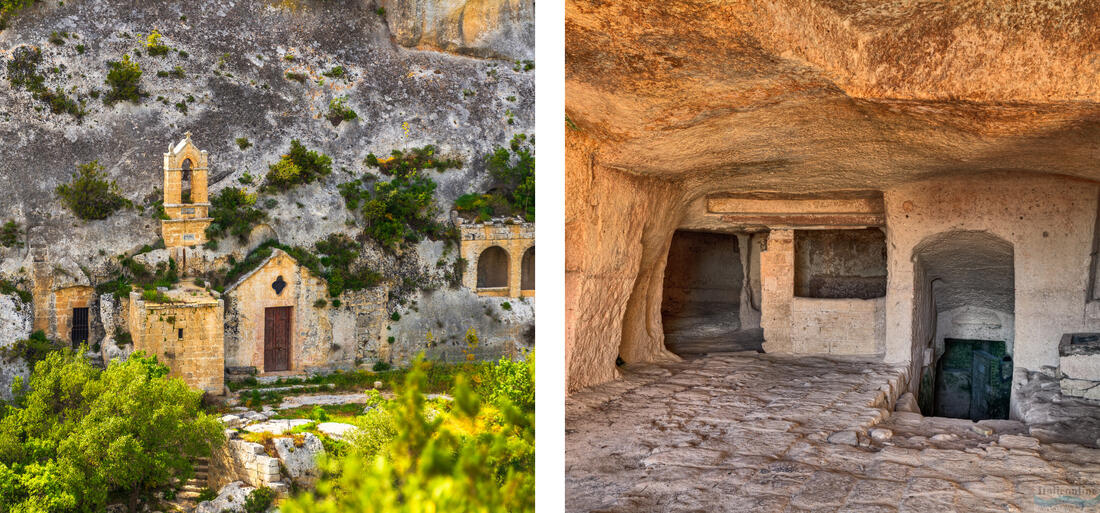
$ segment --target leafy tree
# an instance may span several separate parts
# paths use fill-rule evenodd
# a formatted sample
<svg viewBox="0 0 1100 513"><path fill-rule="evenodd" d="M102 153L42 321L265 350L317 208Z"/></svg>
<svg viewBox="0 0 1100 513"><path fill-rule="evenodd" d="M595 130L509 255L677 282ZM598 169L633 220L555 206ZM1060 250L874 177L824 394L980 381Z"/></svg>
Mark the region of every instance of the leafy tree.
<svg viewBox="0 0 1100 513"><path fill-rule="evenodd" d="M287 190L297 185L311 183L331 173L331 157L308 149L297 140L292 140L289 152L281 157L280 161L269 166L269 172L267 176L267 184L278 190Z"/></svg>
<svg viewBox="0 0 1100 513"><path fill-rule="evenodd" d="M475 511L493 513L534 511L534 411L519 408L504 398L494 407L485 403L471 388L462 374L455 378L453 410L447 415L433 414L426 406L423 391L427 382L422 358L418 358L412 371L407 374L402 394L392 405L397 433L378 454L369 459L353 452L345 457L321 462L327 473L319 482L315 491L299 495L282 504L280 509L286 513L393 512Z"/></svg>
<svg viewBox="0 0 1100 513"><path fill-rule="evenodd" d="M65 350L53 352L35 366L26 392L18 396L0 419L0 511L41 512L101 511L111 497L126 497L130 512L137 511L140 495L170 483L174 476L184 480L192 473L190 457L210 455L213 447L224 439L219 421L201 411L201 392L189 389L183 381L167 377L168 367L137 353L124 362L113 360L104 372L92 367L79 351Z"/></svg>
<svg viewBox="0 0 1100 513"><path fill-rule="evenodd" d="M55 190L64 203L77 217L87 220L94 220L105 219L121 208L132 206L132 202L121 196L120 191L115 181L109 180L103 168L97 160L86 164L79 165L70 183L59 185Z"/></svg>
<svg viewBox="0 0 1100 513"><path fill-rule="evenodd" d="M251 231L253 226L267 218L266 212L254 207L257 198L255 194L249 194L244 190L234 187L226 187L211 199L210 215L213 219L212 224L206 229L206 237L211 240L216 240L228 234L235 236L242 241L246 240Z"/></svg>

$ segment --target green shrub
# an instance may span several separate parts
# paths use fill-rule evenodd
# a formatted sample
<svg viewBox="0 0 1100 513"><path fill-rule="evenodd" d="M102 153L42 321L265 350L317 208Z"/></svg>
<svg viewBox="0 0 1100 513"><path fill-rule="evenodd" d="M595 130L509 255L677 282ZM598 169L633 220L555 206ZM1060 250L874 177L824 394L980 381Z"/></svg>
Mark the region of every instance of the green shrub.
<svg viewBox="0 0 1100 513"><path fill-rule="evenodd" d="M401 319L401 315L398 311L394 311L389 318L393 321L398 321Z"/></svg>
<svg viewBox="0 0 1100 513"><path fill-rule="evenodd" d="M13 51L13 58L7 64L8 77L13 87L22 88L32 93L34 98L46 104L54 114L67 113L81 120L86 112L81 103L68 97L60 87L52 90L45 87L45 77L37 71L37 67L41 60L41 50L35 47L22 46Z"/></svg>
<svg viewBox="0 0 1100 513"><path fill-rule="evenodd" d="M61 348L61 342L48 339L43 330L36 330L26 339L18 340L11 345L5 348L0 348L0 353L2 353L5 360L10 362L16 359L23 359L32 370L36 363L46 358L48 354Z"/></svg>
<svg viewBox="0 0 1100 513"><path fill-rule="evenodd" d="M382 372L387 371L391 369L391 365L389 363L382 361L376 361L372 367L372 370L376 372ZM389 337L392 338L394 337Z"/></svg>
<svg viewBox="0 0 1100 513"><path fill-rule="evenodd" d="M304 83L308 77L303 73L286 71L285 76L287 79L296 81L300 83Z"/></svg>
<svg viewBox="0 0 1100 513"><path fill-rule="evenodd" d="M434 169L438 172L442 172L448 169L453 169L461 168L463 164L460 160L452 158L440 158L437 154L437 149L431 145L418 148L413 148L407 152L392 149L390 157L380 159L370 152L363 162L370 167L378 168L383 174L400 176L415 171L426 169Z"/></svg>
<svg viewBox="0 0 1100 513"><path fill-rule="evenodd" d="M186 76L184 71L181 66L176 66L170 71L158 71L157 74L158 77L165 78L172 77L170 78L182 79Z"/></svg>
<svg viewBox="0 0 1100 513"><path fill-rule="evenodd" d="M345 121L352 121L358 117L355 111L346 106L346 97L333 98L330 102L328 113L326 117L334 127Z"/></svg>
<svg viewBox="0 0 1100 513"><path fill-rule="evenodd" d="M63 202L77 217L87 220L105 219L121 208L132 207L132 203L120 195L118 186L113 180L109 180L97 160L79 166L70 183L60 185L55 189Z"/></svg>
<svg viewBox="0 0 1100 513"><path fill-rule="evenodd" d="M256 196L236 187L226 187L210 200L211 205L209 215L213 220L206 230L206 237L212 241L217 240L227 235L235 236L242 242L246 240L254 226L267 218L267 214L262 210L255 208Z"/></svg>
<svg viewBox="0 0 1100 513"><path fill-rule="evenodd" d="M321 299L316 300L313 305L316 308L322 308L326 307L328 303L326 299L321 298Z"/></svg>
<svg viewBox="0 0 1100 513"><path fill-rule="evenodd" d="M196 499L195 499L197 503L214 500L217 496L217 492L209 487L203 487L200 491Z"/></svg>
<svg viewBox="0 0 1100 513"><path fill-rule="evenodd" d="M506 301L501 303L501 308L506 311L510 311L512 308L511 304Z"/></svg>
<svg viewBox="0 0 1100 513"><path fill-rule="evenodd" d="M276 497L276 493L269 487L264 486L251 491L245 500L244 507L246 513L263 513L267 511L273 503Z"/></svg>
<svg viewBox="0 0 1100 513"><path fill-rule="evenodd" d="M56 31L53 31L48 38L48 41L52 44L60 46L65 44L63 43L65 42L64 37L65 33L63 32L60 33Z"/></svg>
<svg viewBox="0 0 1100 513"><path fill-rule="evenodd" d="M423 392L428 386L428 376L421 356L406 376L400 397L382 407L374 408L359 419L363 427L357 431L388 434L383 419L369 424L367 417L377 410L371 419L389 414L395 431L388 440L352 442L350 453L342 458L328 458L321 465L324 473L315 490L290 499L279 506L284 513L332 513L346 511L377 511L400 512L443 511L534 512L534 411L511 404L505 400L491 407L473 392L465 376L457 375L451 394L455 400L442 412L427 401Z"/></svg>
<svg viewBox="0 0 1100 513"><path fill-rule="evenodd" d="M346 73L345 69L341 66L336 66L331 69L323 73L324 76L332 78L339 78L344 77Z"/></svg>
<svg viewBox="0 0 1100 513"><path fill-rule="evenodd" d="M13 294L18 296L23 303L30 303L33 298L31 293L17 288L15 284L7 280L0 279L0 294L9 295Z"/></svg>
<svg viewBox="0 0 1100 513"><path fill-rule="evenodd" d="M508 148L498 147L486 157L486 165L496 181L494 188L497 192L482 194L473 193L462 195L455 200L454 209L460 212L477 212L477 221L485 221L492 216L521 214L529 221L534 221L535 204L534 191L534 169L533 138L528 138L524 133L514 136Z"/></svg>
<svg viewBox="0 0 1100 513"><path fill-rule="evenodd" d="M131 61L128 55L124 55L122 60L108 62L109 71L105 83L112 88L104 95L104 102L109 105L122 101L128 101L134 103L140 103L142 97L147 96L140 88L140 80L142 71L137 61Z"/></svg>
<svg viewBox="0 0 1100 513"><path fill-rule="evenodd" d="M331 173L331 157L308 149L297 140L292 140L290 149L278 162L269 166L269 172L267 176L267 185L279 190L287 190L296 185L311 183Z"/></svg>
<svg viewBox="0 0 1100 513"><path fill-rule="evenodd" d="M20 239L22 232L20 225L13 220L9 220L2 226L0 226L0 245L7 247L14 247L18 248L24 246Z"/></svg>
<svg viewBox="0 0 1100 513"><path fill-rule="evenodd" d="M240 150L244 150L252 146L252 144L247 137L237 137L236 142Z"/></svg>
<svg viewBox="0 0 1100 513"><path fill-rule="evenodd" d="M169 47L163 44L161 35L155 28L147 37L145 41L145 46L147 53L151 56L165 56L169 51Z"/></svg>
<svg viewBox="0 0 1100 513"><path fill-rule="evenodd" d="M388 410L387 405L388 401L381 400L381 404L375 406L361 416L355 419L354 423L358 429L351 432L349 439L350 448L353 453L363 458L372 458L380 452L384 446L390 442L397 435L397 428L392 415Z"/></svg>
<svg viewBox="0 0 1100 513"><path fill-rule="evenodd" d="M20 10L34 4L38 0L0 0L0 30L5 29L9 20Z"/></svg>

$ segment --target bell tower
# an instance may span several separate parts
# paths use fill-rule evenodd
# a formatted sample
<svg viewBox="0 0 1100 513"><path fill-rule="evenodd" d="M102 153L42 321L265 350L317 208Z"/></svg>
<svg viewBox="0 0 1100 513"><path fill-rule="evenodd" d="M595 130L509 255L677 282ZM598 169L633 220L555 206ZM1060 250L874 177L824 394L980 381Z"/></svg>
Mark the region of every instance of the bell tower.
<svg viewBox="0 0 1100 513"><path fill-rule="evenodd" d="M202 244L206 242L205 230L210 225L212 220L208 215L210 205L207 186L208 174L208 156L206 151L200 151L191 141L191 132L186 132L184 140L170 147L168 152L164 154L163 173L164 173L163 206L168 219L162 220L162 235L166 248L173 250Z"/></svg>

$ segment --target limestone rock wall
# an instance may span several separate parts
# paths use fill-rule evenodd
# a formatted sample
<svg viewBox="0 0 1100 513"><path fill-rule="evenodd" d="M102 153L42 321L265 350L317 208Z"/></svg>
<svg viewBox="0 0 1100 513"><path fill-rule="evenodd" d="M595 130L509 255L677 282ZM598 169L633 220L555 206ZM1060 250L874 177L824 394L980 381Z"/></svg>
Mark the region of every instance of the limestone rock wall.
<svg viewBox="0 0 1100 513"><path fill-rule="evenodd" d="M480 57L490 57L517 60L534 59L534 0L379 0L378 4L385 9L385 19L397 43L408 48L433 49Z"/></svg>
<svg viewBox="0 0 1100 513"><path fill-rule="evenodd" d="M257 488L281 481L281 476L278 458L267 455L263 445L244 441L239 439L230 439L224 445L217 449L210 459L209 472L209 486L215 490L235 481L240 481Z"/></svg>
<svg viewBox="0 0 1100 513"><path fill-rule="evenodd" d="M26 338L30 335L32 326L32 315L31 305L23 302L15 295L0 295L0 352L9 347L17 341ZM16 377L20 377L25 380L29 375L30 370L24 360L18 358L9 360L0 355L0 400L11 400L11 386Z"/></svg>

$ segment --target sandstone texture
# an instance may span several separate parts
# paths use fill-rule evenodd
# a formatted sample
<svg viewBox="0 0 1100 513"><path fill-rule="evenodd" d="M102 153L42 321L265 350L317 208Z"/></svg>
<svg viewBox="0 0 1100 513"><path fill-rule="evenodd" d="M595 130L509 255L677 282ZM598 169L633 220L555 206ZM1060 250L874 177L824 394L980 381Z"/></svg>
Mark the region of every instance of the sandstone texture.
<svg viewBox="0 0 1100 513"><path fill-rule="evenodd" d="M748 353L726 353L683 362L624 366L623 379L571 394L566 410L566 511L648 511L1043 511L1039 501L1055 501L1062 496L1089 501L1100 483L1095 467L1100 449L1061 443L1048 443L1027 435L1027 427L1019 421L981 421L927 417L907 412L889 412L890 406L905 388L905 370L865 359L777 356ZM978 434L973 426L989 431L989 435Z"/></svg>
<svg viewBox="0 0 1100 513"><path fill-rule="evenodd" d="M910 366L912 392L943 350L943 337L990 337L1007 342L1014 366L1031 370L1058 365L1057 340L1062 334L1100 326L1095 290L1094 246L1100 126L1097 47L1100 10L1091 2L954 3L801 1L668 2L572 0L566 3L566 359L570 392L617 378L616 359L631 363L676 360L666 346L661 310L669 248L678 229L768 236L760 257L765 351L805 354L860 354ZM796 252L781 232L805 229L861 229L878 226L885 234L887 277L884 299L811 299L789 292L798 282ZM975 259L955 261L926 248L971 252ZM971 274L983 257L998 257L985 274ZM962 232L985 232L1001 243L968 239ZM722 210L721 202L755 206ZM864 207L838 210L843 202Z"/></svg>
<svg viewBox="0 0 1100 513"><path fill-rule="evenodd" d="M534 0L380 0L379 5L385 9L385 18L396 42L404 47L433 49L480 57L492 57L517 60L529 60L534 58Z"/></svg>

